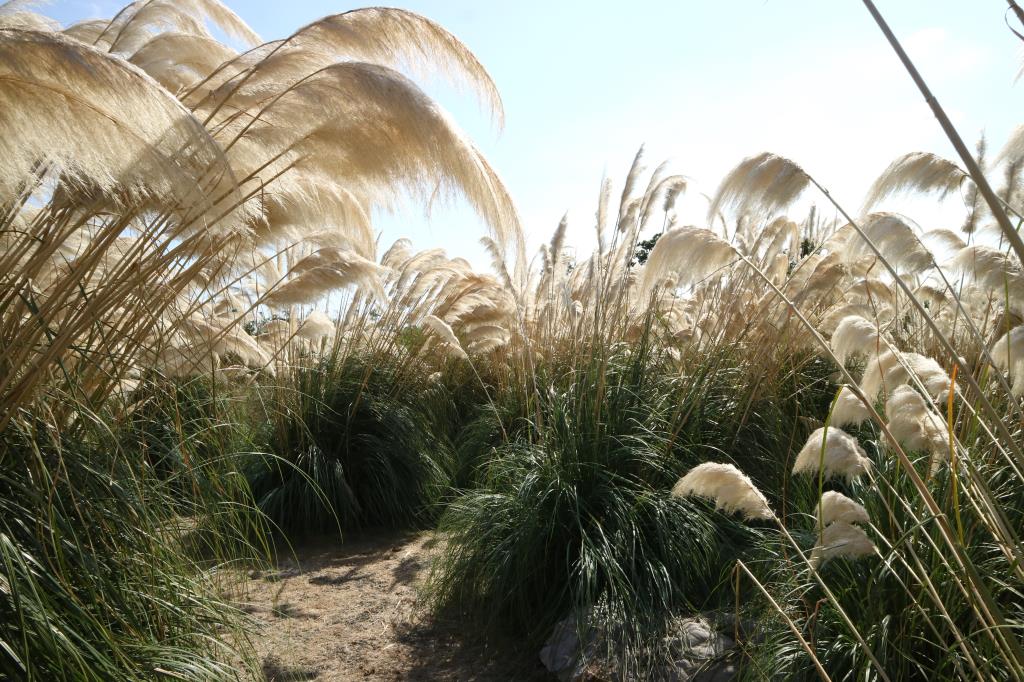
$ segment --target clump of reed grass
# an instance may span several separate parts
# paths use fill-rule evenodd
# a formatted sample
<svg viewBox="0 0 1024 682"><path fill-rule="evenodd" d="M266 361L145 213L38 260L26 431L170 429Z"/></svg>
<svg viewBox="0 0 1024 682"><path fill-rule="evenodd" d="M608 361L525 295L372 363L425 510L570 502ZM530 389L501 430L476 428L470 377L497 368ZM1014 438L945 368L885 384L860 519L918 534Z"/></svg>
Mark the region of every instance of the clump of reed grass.
<svg viewBox="0 0 1024 682"><path fill-rule="evenodd" d="M259 542L261 522L247 510L245 486L239 487L238 460L221 453L187 471L176 471L177 485L168 485L136 450L124 447L133 441L110 415L83 407L81 414L90 416L63 428L26 413L8 424L0 450L0 555L4 588L0 593L0 674L11 679L83 680L138 680L170 675L194 679L232 679L242 674L238 666L256 662L245 636L245 616L228 602L226 574L209 570L239 562L258 562L266 550ZM196 434L177 432L177 442L186 449Z"/></svg>
<svg viewBox="0 0 1024 682"><path fill-rule="evenodd" d="M276 527L292 535L370 527L423 527L437 514L437 506L449 485L450 455L443 437L438 437L431 406L444 399L444 386L424 383L421 376L402 367L398 360L384 356L366 357L345 354L337 344L326 355L295 371L294 378L268 387L264 400L271 408L267 433L269 456L250 459L247 476L256 506Z"/></svg>
<svg viewBox="0 0 1024 682"><path fill-rule="evenodd" d="M478 484L450 502L438 525L446 545L427 590L437 607L464 610L486 624L515 632L536 644L548 635L556 620L577 617L582 627L614 627L623 635L612 647L628 666L638 666L646 640L674 612L700 605L724 576L739 538L752 532L707 508L668 494L664 487L678 478L681 465L664 435L674 393L644 372L643 345L634 356L594 357L591 363L564 375L540 405L542 423L533 422L499 446L482 465Z"/></svg>

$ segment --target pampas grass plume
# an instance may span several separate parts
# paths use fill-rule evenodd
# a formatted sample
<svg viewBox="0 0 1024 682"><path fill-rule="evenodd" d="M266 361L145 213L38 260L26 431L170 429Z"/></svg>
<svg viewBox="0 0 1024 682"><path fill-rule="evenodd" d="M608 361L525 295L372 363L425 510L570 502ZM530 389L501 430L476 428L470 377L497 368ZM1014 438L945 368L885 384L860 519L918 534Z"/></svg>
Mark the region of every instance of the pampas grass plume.
<svg viewBox="0 0 1024 682"><path fill-rule="evenodd" d="M884 199L899 192L910 190L922 193L935 193L940 199L958 190L967 176L958 166L950 161L931 153L919 152L912 152L896 158L875 181L865 197L863 209L868 210Z"/></svg>
<svg viewBox="0 0 1024 682"><path fill-rule="evenodd" d="M836 491L827 491L821 496L819 511L821 524L827 526L835 522L869 524L869 517L864 507L859 503Z"/></svg>
<svg viewBox="0 0 1024 682"><path fill-rule="evenodd" d="M932 471L936 470L948 455L949 445L949 433L946 423L936 414L928 409L927 403L917 391L906 385L900 385L894 390L886 404L887 428L894 439L910 450L917 451L928 451L932 456Z"/></svg>
<svg viewBox="0 0 1024 682"><path fill-rule="evenodd" d="M870 414L867 407L859 397L848 386L843 386L840 390L831 414L830 424L835 427L857 426L870 418Z"/></svg>
<svg viewBox="0 0 1024 682"><path fill-rule="evenodd" d="M646 293L668 280L678 285L688 285L693 284L726 266L736 258L735 250L731 245L707 229L688 226L669 229L663 233L650 253L643 270L642 288Z"/></svg>
<svg viewBox="0 0 1024 682"><path fill-rule="evenodd" d="M1024 394L1024 326L1017 326L1001 337L992 347L990 354L995 365L999 369L1007 372L1012 383L1011 390L1016 397Z"/></svg>
<svg viewBox="0 0 1024 682"><path fill-rule="evenodd" d="M810 179L800 166L790 160L768 152L764 152L756 156L745 159L722 180L711 202L708 213L709 222L714 220L725 207L733 207L739 216L751 212L759 212L767 215L783 209L793 203L807 187Z"/></svg>
<svg viewBox="0 0 1024 682"><path fill-rule="evenodd" d="M878 346L880 338L879 331L875 325L863 317L856 315L849 315L840 321L832 335L830 345L840 363L845 363L847 359L855 355L865 353L874 353Z"/></svg>
<svg viewBox="0 0 1024 682"><path fill-rule="evenodd" d="M329 336L334 333L335 327L334 321L324 313L320 311L314 311L303 320L297 332L297 336L312 341Z"/></svg>
<svg viewBox="0 0 1024 682"><path fill-rule="evenodd" d="M434 315L428 315L423 318L424 325L436 334L444 343L454 356L464 359L468 357L457 337L449 324Z"/></svg>
<svg viewBox="0 0 1024 682"><path fill-rule="evenodd" d="M815 568L827 561L834 558L858 558L871 555L875 552L875 546L862 528L844 521L836 521L825 527L819 542L811 553L810 562Z"/></svg>
<svg viewBox="0 0 1024 682"><path fill-rule="evenodd" d="M697 496L714 500L717 508L729 513L740 512L747 519L770 519L775 517L766 499L749 478L733 465L718 463L704 463L693 468L675 484L672 490L673 496Z"/></svg>
<svg viewBox="0 0 1024 682"><path fill-rule="evenodd" d="M806 473L816 475L821 468L826 478L841 477L851 481L870 470L871 463L855 438L841 429L833 427L826 429L821 427L812 433L798 454L793 469L793 474ZM822 453L823 441L825 445L823 458Z"/></svg>

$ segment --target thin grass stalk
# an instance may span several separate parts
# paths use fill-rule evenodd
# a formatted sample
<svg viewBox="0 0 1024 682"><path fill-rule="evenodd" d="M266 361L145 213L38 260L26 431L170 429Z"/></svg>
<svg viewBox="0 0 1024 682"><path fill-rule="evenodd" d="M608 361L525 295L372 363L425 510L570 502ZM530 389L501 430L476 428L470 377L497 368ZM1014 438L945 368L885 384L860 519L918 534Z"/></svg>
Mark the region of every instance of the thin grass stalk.
<svg viewBox="0 0 1024 682"><path fill-rule="evenodd" d="M831 682L831 678L825 670L817 656L796 625L746 565L742 560L737 560L737 564L769 602L773 608L784 620L798 642L810 658L821 679L827 682Z"/></svg>
<svg viewBox="0 0 1024 682"><path fill-rule="evenodd" d="M946 135L956 150L972 179L980 191L1007 240L1014 250L1020 262L1024 264L1024 242L1013 226L1002 207L998 197L992 189L977 162L964 143L956 129L891 30L872 0L863 0L865 6L885 36L932 111Z"/></svg>

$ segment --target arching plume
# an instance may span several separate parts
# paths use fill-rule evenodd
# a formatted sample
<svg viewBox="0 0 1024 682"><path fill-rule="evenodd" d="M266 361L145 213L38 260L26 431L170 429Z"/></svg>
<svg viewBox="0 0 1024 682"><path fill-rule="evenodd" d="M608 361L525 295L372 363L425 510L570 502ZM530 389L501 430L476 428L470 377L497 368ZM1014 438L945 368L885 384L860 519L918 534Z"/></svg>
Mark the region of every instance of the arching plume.
<svg viewBox="0 0 1024 682"><path fill-rule="evenodd" d="M841 477L851 481L870 470L871 462L855 438L839 428L832 427L827 429L823 428L816 429L810 436L798 454L793 467L793 474L805 473L815 475L821 470L826 478Z"/></svg>
<svg viewBox="0 0 1024 682"><path fill-rule="evenodd" d="M868 396L874 398L881 390L891 392L897 387L910 382L912 376L922 383L929 395L936 399L944 398L949 392L950 380L946 372L934 359L915 353L902 352L890 349L886 350L869 360L860 384L861 390Z"/></svg>
<svg viewBox="0 0 1024 682"><path fill-rule="evenodd" d="M228 155L241 176L271 163L334 179L361 201L367 214L375 208L389 209L403 191L428 201L461 193L493 231L498 242L518 256L523 250L518 218L511 199L494 170L441 109L409 79L388 68L363 62L343 62L326 67L285 91L260 110L258 120L247 123L243 136L233 143Z"/></svg>
<svg viewBox="0 0 1024 682"><path fill-rule="evenodd" d="M876 547L861 527L841 521L836 521L825 528L818 543L813 549L809 560L812 566L816 568L834 558L849 558L853 559L873 555Z"/></svg>
<svg viewBox="0 0 1024 682"><path fill-rule="evenodd" d="M672 286L691 285L719 270L729 265L736 257L734 248L709 230L695 227L677 227L664 232L650 253L643 270L642 291L647 292L668 281Z"/></svg>
<svg viewBox="0 0 1024 682"><path fill-rule="evenodd" d="M12 201L31 182L40 168L50 168L51 173L59 172L66 191L97 192L131 201L150 200L181 208L209 202L201 183L212 175L229 175L218 146L192 114L149 77L123 61L59 34L0 29L0 126L5 132L0 141L0 202ZM60 116L51 116L52 111L65 112Z"/></svg>
<svg viewBox="0 0 1024 682"><path fill-rule="evenodd" d="M301 322L297 331L297 336L311 341L315 341L333 334L337 323L321 311L313 311Z"/></svg>
<svg viewBox="0 0 1024 682"><path fill-rule="evenodd" d="M924 194L933 193L940 199L959 190L968 175L952 162L934 154L922 152L911 152L895 159L875 181L869 190L864 200L862 211L866 212L885 199L900 192L912 191Z"/></svg>
<svg viewBox="0 0 1024 682"><path fill-rule="evenodd" d="M810 181L809 176L794 162L771 153L765 152L744 160L723 179L711 201L708 212L710 223L723 209L732 208L738 215L757 213L768 216L783 210L795 201L806 188Z"/></svg>
<svg viewBox="0 0 1024 682"><path fill-rule="evenodd" d="M766 499L749 478L733 465L718 463L704 463L693 468L676 483L672 490L672 494L678 496L695 496L708 498L714 500L717 508L729 513L740 512L746 519L770 519L775 517Z"/></svg>
<svg viewBox="0 0 1024 682"><path fill-rule="evenodd" d="M130 56L129 61L138 66L171 92L178 93L190 87L213 72L220 64L235 57L237 52L212 38L184 33L161 33L150 39L142 45Z"/></svg>
<svg viewBox="0 0 1024 682"><path fill-rule="evenodd" d="M932 458L931 468L934 472L944 460L948 459L950 442L949 434L946 424L941 417L929 410L925 401L917 391L905 384L895 388L886 404L886 415L889 420L887 427L893 438L908 450L929 452Z"/></svg>
<svg viewBox="0 0 1024 682"><path fill-rule="evenodd" d="M861 229L866 236L876 246L883 257L901 271L916 273L928 268L934 263L931 254L924 246L917 234L917 230L907 218L893 213L873 213L860 222ZM858 234L850 237L843 257L849 262L864 257L876 258L864 238Z"/></svg>
<svg viewBox="0 0 1024 682"><path fill-rule="evenodd" d="M229 36L251 46L259 44L262 40L240 17L218 0L137 0L120 11L98 35L95 41L102 41L108 50L127 55L132 54L156 34L168 31L179 32L201 37L211 37L205 23L210 21Z"/></svg>
<svg viewBox="0 0 1024 682"><path fill-rule="evenodd" d="M1008 373L1012 385L1011 389L1014 395L1019 396L1024 394L1024 326L1017 326L1000 337L993 346L990 352L991 357L997 368Z"/></svg>
<svg viewBox="0 0 1024 682"><path fill-rule="evenodd" d="M1024 299L1024 270L1015 258L994 248L985 245L975 244L962 249L950 263L953 268L972 278L981 286L999 295L1009 294L1009 306L1019 310Z"/></svg>
<svg viewBox="0 0 1024 682"><path fill-rule="evenodd" d="M859 354L873 355L886 346L881 340L879 332L875 324L857 315L849 315L840 321L832 335L830 345L839 362L845 363L847 359Z"/></svg>
<svg viewBox="0 0 1024 682"><path fill-rule="evenodd" d="M383 271L379 265L352 252L335 249L323 249L297 262L290 271L292 278L271 290L265 298L266 304L274 306L285 306L316 301L329 291L355 285L375 294L380 299L386 298L381 283Z"/></svg>
<svg viewBox="0 0 1024 682"><path fill-rule="evenodd" d="M465 359L468 357L459 340L456 336L450 325L434 315L428 315L423 318L423 324L429 329L434 332L444 345L454 357Z"/></svg>
<svg viewBox="0 0 1024 682"><path fill-rule="evenodd" d="M819 506L819 522L826 526L835 522L851 524L869 524L870 520L867 512L861 504L836 491L827 491L822 494Z"/></svg>
<svg viewBox="0 0 1024 682"><path fill-rule="evenodd" d="M292 85L306 75L338 61L371 62L394 68L411 70L411 74L420 77L444 74L457 85L466 85L478 96L500 126L503 120L503 109L497 89L488 73L464 44L438 24L415 13L395 8L372 7L328 16L306 25L286 39L267 44L237 59L216 75L207 88L220 87L222 92L230 92L245 81L244 87L253 90L266 90L269 82L275 87ZM198 103L205 88L188 101Z"/></svg>
<svg viewBox="0 0 1024 682"><path fill-rule="evenodd" d="M870 418L870 412L858 396L847 386L843 386L840 391L831 415L831 426L838 427L857 426Z"/></svg>

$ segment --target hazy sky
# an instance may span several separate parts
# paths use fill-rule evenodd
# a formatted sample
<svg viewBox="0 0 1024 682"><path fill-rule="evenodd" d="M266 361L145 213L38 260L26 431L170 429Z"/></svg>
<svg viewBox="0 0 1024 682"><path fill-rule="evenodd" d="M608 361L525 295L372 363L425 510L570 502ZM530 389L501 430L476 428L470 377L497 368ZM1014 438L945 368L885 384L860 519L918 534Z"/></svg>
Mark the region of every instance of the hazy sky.
<svg viewBox="0 0 1024 682"><path fill-rule="evenodd" d="M791 157L831 189L841 202L856 210L867 187L895 155L918 150L954 154L930 112L861 3L855 0L634 0L630 2L535 0L497 3L468 0L397 0L396 4L435 19L463 40L491 73L504 99L507 126L499 136L472 98L429 83L427 87L470 134L505 180L519 207L532 248L549 237L564 212L570 211L569 241L590 250L593 219L601 178L605 172L620 185L638 146L645 143L650 166L671 158L673 170L694 178L680 211L697 219L707 207L699 192L712 193L722 175L744 157L767 150ZM1023 44L1005 26L1003 0L878 0L877 4L966 139L972 143L984 128L995 151L1022 117L1022 84L1015 84ZM477 242L484 228L464 207L457 205L425 217L418 207L384 221L384 246L397 236L410 236L418 248L439 246L482 265L486 261ZM317 0L279 2L227 1L265 39L281 37L315 18L360 6ZM60 20L112 15L120 3L65 0L43 9ZM926 215L927 227L955 227L962 218L954 200L945 213Z"/></svg>

